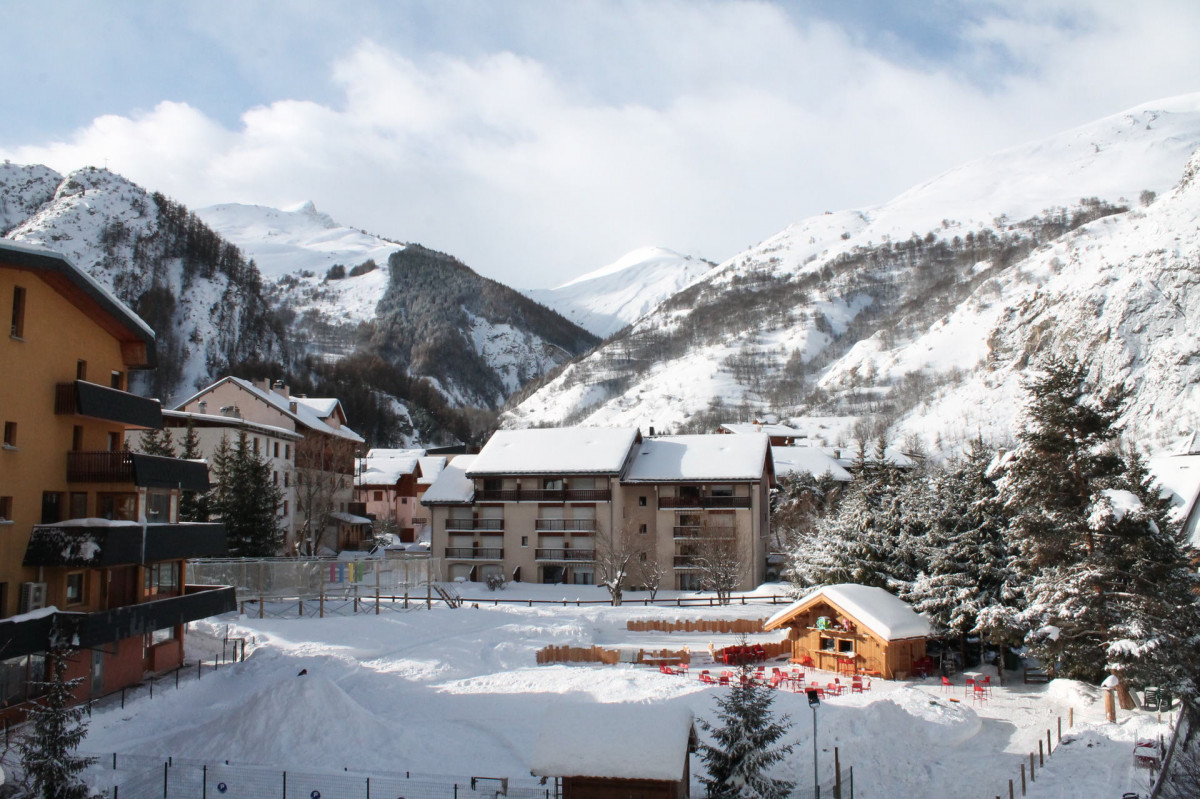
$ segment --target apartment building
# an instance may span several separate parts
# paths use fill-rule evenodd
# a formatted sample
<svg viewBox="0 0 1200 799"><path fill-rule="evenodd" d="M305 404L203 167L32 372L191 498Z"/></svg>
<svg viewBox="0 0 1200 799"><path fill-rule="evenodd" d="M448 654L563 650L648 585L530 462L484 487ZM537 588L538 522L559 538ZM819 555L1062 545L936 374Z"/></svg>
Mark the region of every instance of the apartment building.
<svg viewBox="0 0 1200 799"><path fill-rule="evenodd" d="M0 414L4 437L0 452L0 664L0 713L17 711L44 675L51 638L70 642L73 653L66 676L80 679L78 697L96 696L139 681L147 671L162 671L182 664L184 624L236 608L233 588L184 585L184 561L191 558L226 554L224 525L177 523L180 491L208 488L205 464L133 453L124 448L128 430L162 427L160 403L125 391L130 371L155 368L155 338L148 326L93 279L56 252L5 242L0 244L0 291L9 312L9 335L0 339L0 357L10 378L0 382Z"/></svg>
<svg viewBox="0 0 1200 799"><path fill-rule="evenodd" d="M591 584L597 581L597 561L604 551L635 550L640 561L654 560L670 575L661 585L685 590L699 587L703 579L696 560L704 547L727 547L741 563L740 589L759 585L765 572L765 538L768 529L769 489L774 479L767 436L687 436L644 438L637 428L555 428L497 432L476 456L460 456L449 463L422 499L432 518L432 554L443 559L446 578L483 581L492 574L523 582Z"/></svg>
<svg viewBox="0 0 1200 799"><path fill-rule="evenodd" d="M355 495L366 516L374 521L376 533L387 527L391 528L402 542L411 543L428 536L428 519L420 500L447 462L446 456L428 456L425 449L396 449L376 448L368 451L365 457L359 459L355 481Z"/></svg>

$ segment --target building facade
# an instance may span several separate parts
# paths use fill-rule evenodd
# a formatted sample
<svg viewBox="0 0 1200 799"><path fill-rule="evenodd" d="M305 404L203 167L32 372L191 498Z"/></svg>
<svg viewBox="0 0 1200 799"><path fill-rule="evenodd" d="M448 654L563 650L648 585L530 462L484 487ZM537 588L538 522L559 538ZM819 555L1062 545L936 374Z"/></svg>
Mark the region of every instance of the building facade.
<svg viewBox="0 0 1200 799"><path fill-rule="evenodd" d="M737 590L758 586L764 575L770 487L774 478L766 436L689 436L644 438L637 429L556 428L497 432L477 456L459 456L447 466L423 498L432 522L432 554L442 559L446 578L484 581L491 575L522 582L593 584L602 579L604 570L630 552L631 586L654 580L662 587L686 590L701 589L709 572L701 565L719 555L738 564Z"/></svg>
<svg viewBox="0 0 1200 799"><path fill-rule="evenodd" d="M79 697L98 695L139 681L146 671L163 671L182 663L184 624L235 608L233 589L184 585L184 559L225 554L225 536L222 524L177 524L180 492L208 488L205 464L131 453L125 447L127 430L162 426L159 403L124 391L129 372L155 367L155 336L146 324L85 273L56 253L6 242L0 245L0 294L8 312L9 334L0 340L0 358L12 378L0 382L0 413L5 434L0 452L0 640L7 641L0 662L0 711L17 707L29 697L30 683L42 680L52 635L73 646L67 677L80 678Z"/></svg>

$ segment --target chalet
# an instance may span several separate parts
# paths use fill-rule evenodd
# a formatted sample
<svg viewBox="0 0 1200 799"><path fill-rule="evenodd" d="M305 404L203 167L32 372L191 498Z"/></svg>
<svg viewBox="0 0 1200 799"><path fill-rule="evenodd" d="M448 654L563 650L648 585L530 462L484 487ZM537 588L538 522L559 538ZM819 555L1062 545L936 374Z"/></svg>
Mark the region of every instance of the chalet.
<svg viewBox="0 0 1200 799"><path fill-rule="evenodd" d="M424 449L372 449L359 461L355 482L355 498L362 505L365 515L376 522L377 532L392 528L401 542L410 543L428 536L428 520L419 502L446 463L446 456L429 456Z"/></svg>
<svg viewBox="0 0 1200 799"><path fill-rule="evenodd" d="M846 483L853 480L853 475L830 453L820 447L794 446L771 446L775 474L777 479L781 480L787 475L810 474L816 479L827 475L837 483Z"/></svg>
<svg viewBox="0 0 1200 799"><path fill-rule="evenodd" d="M0 711L16 714L47 677L52 640L69 642L72 649L66 677L81 679L74 691L81 700L139 682L146 672L159 672L182 665L186 623L236 608L233 588L184 585L185 559L226 554L224 525L178 523L180 492L208 489L208 470L203 463L138 454L124 448L129 430L162 427L160 403L126 391L129 372L155 367L155 337L149 326L92 278L58 253L5 241L0 244L0 293L9 312L10 334L0 340L0 358L10 377L0 382L0 414L4 436L0 456Z"/></svg>
<svg viewBox="0 0 1200 799"><path fill-rule="evenodd" d="M802 431L783 424L771 423L765 423L756 421L751 423L729 423L720 425L717 432L721 434L732 434L736 435L749 434L753 435L764 434L768 436L771 446L784 447L790 447L807 440L807 434Z"/></svg>
<svg viewBox="0 0 1200 799"><path fill-rule="evenodd" d="M689 756L697 747L697 739L690 711L659 706L612 703L580 704L568 707L556 706L547 716L529 764L532 775L555 779L554 795L565 799L688 799L690 783Z"/></svg>
<svg viewBox="0 0 1200 799"><path fill-rule="evenodd" d="M315 553L323 549L330 551L337 545L337 522L330 514L337 512L358 515L359 508L354 507L354 478L356 453L365 440L347 426L347 419L339 401L334 398L313 398L291 394L288 386L279 381L264 380L256 382L234 377L225 377L179 404L175 410L204 414L216 409L222 415L282 429L302 436L293 447L284 441L282 452L291 452L292 471L288 487L289 514L294 517L294 537L285 542L285 551Z"/></svg>
<svg viewBox="0 0 1200 799"><path fill-rule="evenodd" d="M641 561L663 566L670 588L699 589L701 575L696 560L704 546L727 549L744 565L737 589L758 586L765 573L765 544L773 470L765 436L671 436L643 439L638 429L551 428L497 432L476 456L460 456L451 461L422 500L431 513L433 554L444 559L450 579L484 580L489 573L524 582L594 584L598 548L610 546L637 551Z"/></svg>
<svg viewBox="0 0 1200 799"><path fill-rule="evenodd" d="M792 647L792 661L826 670L877 675L888 679L902 678L913 671L913 664L925 657L925 644L930 632L930 624L906 603L884 589L853 584L839 584L815 590L770 618L764 626L764 631L788 629Z"/></svg>

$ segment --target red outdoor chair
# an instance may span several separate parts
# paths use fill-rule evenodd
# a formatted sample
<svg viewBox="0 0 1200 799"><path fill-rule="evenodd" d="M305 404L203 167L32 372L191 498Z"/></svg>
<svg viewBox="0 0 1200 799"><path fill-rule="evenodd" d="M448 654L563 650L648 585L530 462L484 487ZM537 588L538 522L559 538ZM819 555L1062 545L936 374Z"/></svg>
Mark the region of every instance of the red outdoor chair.
<svg viewBox="0 0 1200 799"><path fill-rule="evenodd" d="M852 679L851 686L851 693L863 693L863 683L861 678L856 677Z"/></svg>
<svg viewBox="0 0 1200 799"><path fill-rule="evenodd" d="M975 679L968 677L965 681L964 689L965 695L970 696L972 693L975 686Z"/></svg>
<svg viewBox="0 0 1200 799"><path fill-rule="evenodd" d="M730 680L731 674L727 671L723 671L720 676L719 681L719 685L726 686L730 685Z"/></svg>
<svg viewBox="0 0 1200 799"><path fill-rule="evenodd" d="M992 684L990 674L977 682L977 687L982 688L986 696L990 699L992 692Z"/></svg>
<svg viewBox="0 0 1200 799"><path fill-rule="evenodd" d="M977 702L982 706L986 701L987 697L987 693L983 687L979 684L975 684L972 690L972 698L973 702Z"/></svg>
<svg viewBox="0 0 1200 799"><path fill-rule="evenodd" d="M769 688L777 689L784 679L783 675L777 671L772 675L768 684Z"/></svg>
<svg viewBox="0 0 1200 799"><path fill-rule="evenodd" d="M715 681L708 670L702 670L699 675L700 682L707 684L715 684Z"/></svg>
<svg viewBox="0 0 1200 799"><path fill-rule="evenodd" d="M942 688L944 693L948 691L953 688L953 683L945 676L941 676L941 682Z"/></svg>

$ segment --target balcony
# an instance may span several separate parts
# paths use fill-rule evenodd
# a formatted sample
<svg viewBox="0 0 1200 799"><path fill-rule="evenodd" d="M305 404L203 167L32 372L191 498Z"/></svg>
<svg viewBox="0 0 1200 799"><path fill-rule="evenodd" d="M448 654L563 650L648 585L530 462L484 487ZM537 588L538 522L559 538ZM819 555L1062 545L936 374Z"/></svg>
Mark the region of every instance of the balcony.
<svg viewBox="0 0 1200 799"><path fill-rule="evenodd" d="M67 634L75 647L84 648L105 646L130 637L140 637L150 632L237 610L236 594L234 587L187 585L183 595L149 601L93 613L58 612L11 624L5 651L6 658L48 651L51 631Z"/></svg>
<svg viewBox="0 0 1200 799"><path fill-rule="evenodd" d="M465 560L503 560L504 548L476 547L448 547L444 550L446 559Z"/></svg>
<svg viewBox="0 0 1200 799"><path fill-rule="evenodd" d="M536 548L534 558L538 561L568 561L572 562L583 561L595 561L595 549Z"/></svg>
<svg viewBox="0 0 1200 799"><path fill-rule="evenodd" d="M132 483L136 486L204 491L208 490L209 486L207 466L201 462L149 455L120 450L107 451L71 451L67 453L67 483Z"/></svg>
<svg viewBox="0 0 1200 799"><path fill-rule="evenodd" d="M674 555L674 568L679 569L693 569L700 568L699 560L699 556L691 555Z"/></svg>
<svg viewBox="0 0 1200 799"><path fill-rule="evenodd" d="M748 496L684 496L680 497L660 497L658 503L660 509L691 508L714 509L747 509L751 508L752 497Z"/></svg>
<svg viewBox="0 0 1200 799"><path fill-rule="evenodd" d="M701 538L708 539L732 539L736 537L736 528L730 527L681 526L675 526L673 530L673 537L677 539L696 540Z"/></svg>
<svg viewBox="0 0 1200 799"><path fill-rule="evenodd" d="M476 492L475 501L530 502L605 502L611 500L611 489L577 489L555 490L531 489L482 489Z"/></svg>
<svg viewBox="0 0 1200 799"><path fill-rule="evenodd" d="M541 532L596 532L596 519L536 519L535 524L535 530Z"/></svg>
<svg viewBox="0 0 1200 799"><path fill-rule="evenodd" d="M223 557L227 555L225 526L219 523L143 524L135 522L110 522L102 526L67 524L34 526L24 557L24 566L89 567L93 568L205 557Z"/></svg>
<svg viewBox="0 0 1200 799"><path fill-rule="evenodd" d="M492 518L451 518L446 520L445 529L448 531L472 531L476 530L491 531L503 531L504 527L504 520Z"/></svg>
<svg viewBox="0 0 1200 799"><path fill-rule="evenodd" d="M61 383L56 385L54 412L59 415L79 415L123 424L134 427L160 429L163 424L159 401L138 396L127 392L80 380L70 383Z"/></svg>

